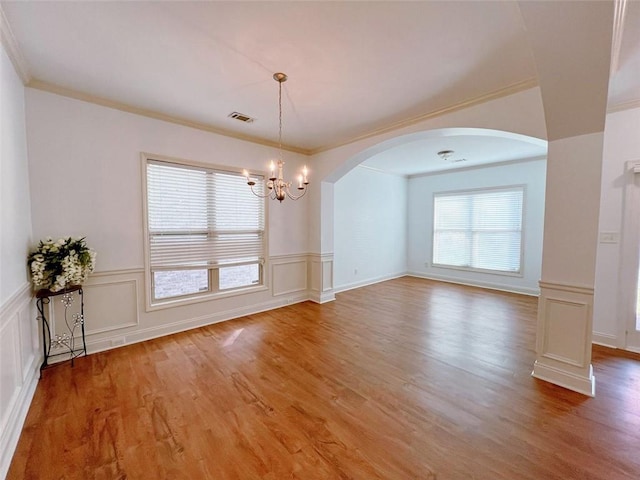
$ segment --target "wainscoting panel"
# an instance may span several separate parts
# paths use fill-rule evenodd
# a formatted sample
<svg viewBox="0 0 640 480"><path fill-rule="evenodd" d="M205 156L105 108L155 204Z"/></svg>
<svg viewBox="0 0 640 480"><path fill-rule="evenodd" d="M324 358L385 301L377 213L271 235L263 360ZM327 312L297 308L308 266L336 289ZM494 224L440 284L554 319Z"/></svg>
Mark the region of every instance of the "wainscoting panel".
<svg viewBox="0 0 640 480"><path fill-rule="evenodd" d="M85 327L87 336L96 334L135 326L139 325L138 308L138 283L136 279L105 281L87 284L84 288L85 302L85 316L88 320Z"/></svg>
<svg viewBox="0 0 640 480"><path fill-rule="evenodd" d="M333 259L329 260L322 260L322 293L327 292L333 290Z"/></svg>
<svg viewBox="0 0 640 480"><path fill-rule="evenodd" d="M0 411L3 415L0 419L0 428L4 430L8 421L8 417L11 412L22 383L22 369L20 364L18 323L19 317L16 311L13 315L5 321L0 329L0 367L2 386L0 389Z"/></svg>
<svg viewBox="0 0 640 480"><path fill-rule="evenodd" d="M595 396L595 381L591 364L593 289L588 287L546 282L540 282L541 294L539 299L537 341L537 359L534 366L533 376L590 396Z"/></svg>
<svg viewBox="0 0 640 480"><path fill-rule="evenodd" d="M41 360L37 317L30 284L25 284L4 304L0 308L0 467L0 478L5 478L27 414L39 377L39 367Z"/></svg>
<svg viewBox="0 0 640 480"><path fill-rule="evenodd" d="M547 326L543 340L542 356L579 367L585 367L585 360L584 349L587 323L585 319L589 313L589 304L573 302L551 297L545 297L545 317Z"/></svg>
<svg viewBox="0 0 640 480"><path fill-rule="evenodd" d="M283 259L280 258L272 260L271 264L272 276L272 290L273 296L279 296L304 291L307 289L307 262L306 255Z"/></svg>
<svg viewBox="0 0 640 480"><path fill-rule="evenodd" d="M317 303L323 303L335 300L335 294L333 290L333 253L328 254L309 254L310 272L309 284L310 286L310 299Z"/></svg>
<svg viewBox="0 0 640 480"><path fill-rule="evenodd" d="M308 262L310 263L309 276L309 284L311 292L318 293L318 295L321 291L322 273L321 267L322 266L320 261L313 258Z"/></svg>
<svg viewBox="0 0 640 480"><path fill-rule="evenodd" d="M40 352L41 350L39 332L40 326L39 322L36 320L37 316L32 302L28 299L21 307L18 311L18 316L17 320L19 325L20 339L20 346L22 373L22 381L26 382L32 372L26 367L40 362Z"/></svg>

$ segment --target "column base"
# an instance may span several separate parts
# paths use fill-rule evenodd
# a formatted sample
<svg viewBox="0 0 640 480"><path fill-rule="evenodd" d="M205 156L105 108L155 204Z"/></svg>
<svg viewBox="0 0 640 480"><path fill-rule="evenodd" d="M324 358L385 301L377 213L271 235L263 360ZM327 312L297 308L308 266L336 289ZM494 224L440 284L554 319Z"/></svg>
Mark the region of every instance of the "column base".
<svg viewBox="0 0 640 480"><path fill-rule="evenodd" d="M589 365L589 371L587 377L580 376L573 373L562 370L552 366L546 365L539 359L534 364L534 368L532 372L533 377L543 380L590 397L595 397L595 378L592 365Z"/></svg>

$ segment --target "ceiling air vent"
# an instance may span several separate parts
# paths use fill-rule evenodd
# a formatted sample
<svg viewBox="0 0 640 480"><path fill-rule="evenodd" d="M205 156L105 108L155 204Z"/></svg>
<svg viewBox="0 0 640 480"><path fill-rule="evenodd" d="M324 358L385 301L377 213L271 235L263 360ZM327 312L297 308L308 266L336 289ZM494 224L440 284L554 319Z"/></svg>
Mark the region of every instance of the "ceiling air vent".
<svg viewBox="0 0 640 480"><path fill-rule="evenodd" d="M233 112L228 115L228 117L247 123L252 123L255 119L247 115L237 112Z"/></svg>

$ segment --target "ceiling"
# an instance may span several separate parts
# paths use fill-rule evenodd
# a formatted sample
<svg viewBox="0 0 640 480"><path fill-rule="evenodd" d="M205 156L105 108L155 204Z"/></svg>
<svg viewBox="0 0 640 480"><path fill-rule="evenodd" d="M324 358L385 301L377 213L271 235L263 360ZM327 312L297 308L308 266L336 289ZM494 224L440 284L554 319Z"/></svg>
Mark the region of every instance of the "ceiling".
<svg viewBox="0 0 640 480"><path fill-rule="evenodd" d="M485 129L467 128L451 128L429 132L434 134L423 135L418 139L406 142L401 145L374 155L360 165L402 176L410 176L461 168L475 167L500 162L509 162L545 158L547 153L547 141L516 134ZM438 152L449 150L454 152L444 157L438 155Z"/></svg>
<svg viewBox="0 0 640 480"><path fill-rule="evenodd" d="M267 143L278 141L277 83L272 79L273 72L284 71L290 78L283 86L283 141L290 149L311 153L343 144L376 131L474 100L514 92L536 85L536 67L517 2L495 1L347 2L57 2L0 1L23 63L28 86L75 95L199 125L222 133ZM640 2L627 2L626 20L609 94L609 106L640 100ZM470 150L487 138L451 138L445 147L474 162ZM406 156L412 149L423 159L441 147L414 144L399 152ZM251 123L242 123L227 116L235 110L256 119Z"/></svg>

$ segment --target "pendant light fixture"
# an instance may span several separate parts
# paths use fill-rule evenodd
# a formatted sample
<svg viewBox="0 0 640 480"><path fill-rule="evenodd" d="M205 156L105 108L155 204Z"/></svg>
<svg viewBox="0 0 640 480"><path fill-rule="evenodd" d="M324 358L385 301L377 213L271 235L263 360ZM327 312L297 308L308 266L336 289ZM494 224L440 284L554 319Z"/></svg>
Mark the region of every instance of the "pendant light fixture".
<svg viewBox="0 0 640 480"><path fill-rule="evenodd" d="M278 104L279 110L279 133L278 137L279 157L276 164L271 160L268 180L266 183L267 189L267 193L263 195L256 193L253 188L256 183L247 170L243 170L243 175L246 179L247 183L250 187L253 194L259 197L264 198L268 197L281 202L287 197L292 200L296 200L304 196L307 190L308 180L307 176L308 172L306 166L303 168L302 172L298 177L298 184L297 189L300 193L295 195L290 192L292 182L286 182L284 179L284 164L282 152L282 83L286 81L288 77L283 73L274 73L273 78L278 82L279 90Z"/></svg>

